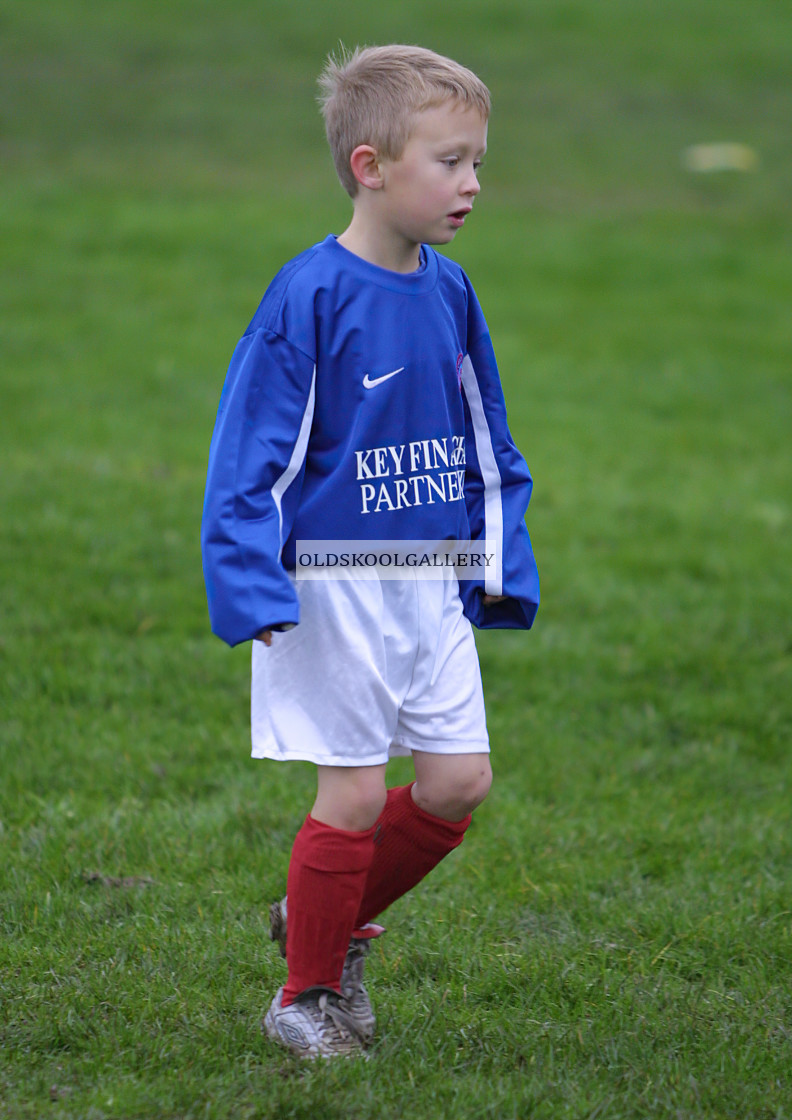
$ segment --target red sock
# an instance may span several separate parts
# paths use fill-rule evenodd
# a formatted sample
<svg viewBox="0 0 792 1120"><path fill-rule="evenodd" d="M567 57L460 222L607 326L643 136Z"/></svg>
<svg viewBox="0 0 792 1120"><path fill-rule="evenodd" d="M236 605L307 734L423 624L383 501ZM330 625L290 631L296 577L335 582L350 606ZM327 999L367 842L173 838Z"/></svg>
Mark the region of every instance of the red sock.
<svg viewBox="0 0 792 1120"><path fill-rule="evenodd" d="M287 961L288 979L281 1002L286 1007L306 988L320 986L340 991L340 977L374 852L373 841L376 826L361 833L336 829L315 820L309 814L297 835L292 851L287 881L288 915Z"/></svg>
<svg viewBox="0 0 792 1120"><path fill-rule="evenodd" d="M418 883L451 851L461 843L471 819L470 815L458 822L450 822L434 816L419 808L412 799L412 785L389 790L385 807L374 829L374 857L369 870L355 928L365 925Z"/></svg>

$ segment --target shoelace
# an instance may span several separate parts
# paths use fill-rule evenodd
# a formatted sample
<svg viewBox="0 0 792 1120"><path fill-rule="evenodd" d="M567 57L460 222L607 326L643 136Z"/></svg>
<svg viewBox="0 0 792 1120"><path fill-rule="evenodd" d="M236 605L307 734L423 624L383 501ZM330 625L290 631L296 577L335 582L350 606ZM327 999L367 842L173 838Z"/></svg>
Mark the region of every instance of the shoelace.
<svg viewBox="0 0 792 1120"><path fill-rule="evenodd" d="M342 1001L333 1001L327 993L323 993L318 1000L318 1006L320 1011L325 1018L330 1020L333 1025L340 1034L342 1038L363 1041L361 1034L354 1019L342 1005Z"/></svg>

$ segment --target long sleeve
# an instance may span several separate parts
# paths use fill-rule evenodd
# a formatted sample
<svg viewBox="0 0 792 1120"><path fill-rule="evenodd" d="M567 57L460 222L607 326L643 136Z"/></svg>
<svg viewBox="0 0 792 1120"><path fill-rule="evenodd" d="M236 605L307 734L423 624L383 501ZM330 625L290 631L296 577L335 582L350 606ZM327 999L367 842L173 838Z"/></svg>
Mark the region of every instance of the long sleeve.
<svg viewBox="0 0 792 1120"><path fill-rule="evenodd" d="M472 539L489 541L494 545L496 561L483 581L460 581L460 592L466 616L479 628L530 628L540 603L538 573L524 517L532 491L531 475L509 432L503 395L494 354L484 318L473 291L469 287L468 348L460 370L465 412L466 436L465 498ZM505 601L484 607L483 594L508 596Z"/></svg>
<svg viewBox="0 0 792 1120"><path fill-rule="evenodd" d="M212 630L231 646L251 639L268 626L299 622L299 605L293 586L281 563L281 551L293 524L301 490L315 398L315 365L313 359L270 330L258 329L244 335L234 352L223 389L211 444L201 534L203 564Z"/></svg>

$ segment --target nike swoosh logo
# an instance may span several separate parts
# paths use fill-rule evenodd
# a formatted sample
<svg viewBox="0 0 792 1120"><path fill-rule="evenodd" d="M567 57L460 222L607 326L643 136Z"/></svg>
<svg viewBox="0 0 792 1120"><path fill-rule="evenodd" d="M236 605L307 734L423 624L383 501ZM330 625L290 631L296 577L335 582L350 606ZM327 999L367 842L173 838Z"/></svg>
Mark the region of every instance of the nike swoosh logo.
<svg viewBox="0 0 792 1120"><path fill-rule="evenodd" d="M364 388L369 389L373 388L379 385L400 373L406 368L404 367L399 367L399 368L376 378L372 378L367 374L364 376L363 383Z"/></svg>

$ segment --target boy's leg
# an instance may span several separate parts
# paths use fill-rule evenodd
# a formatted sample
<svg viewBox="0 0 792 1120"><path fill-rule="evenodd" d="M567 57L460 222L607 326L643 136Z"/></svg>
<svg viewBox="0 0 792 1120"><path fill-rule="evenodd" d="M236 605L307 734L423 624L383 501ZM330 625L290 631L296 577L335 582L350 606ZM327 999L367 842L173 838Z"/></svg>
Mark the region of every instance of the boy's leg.
<svg viewBox="0 0 792 1120"><path fill-rule="evenodd" d="M282 1005L287 1007L305 989L322 986L340 992L340 977L374 853L375 826L385 800L385 765L367 767L318 767L318 786L316 802L294 841L287 882L289 932L287 943L288 980L283 992Z"/></svg>
<svg viewBox="0 0 792 1120"><path fill-rule="evenodd" d="M377 822L374 843L374 854L354 928L365 925L418 883L448 854L461 843L471 818L470 813L485 798L491 783L491 772L488 754L445 755L413 751L417 781L411 785L389 790L385 807Z"/></svg>

